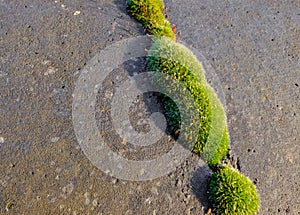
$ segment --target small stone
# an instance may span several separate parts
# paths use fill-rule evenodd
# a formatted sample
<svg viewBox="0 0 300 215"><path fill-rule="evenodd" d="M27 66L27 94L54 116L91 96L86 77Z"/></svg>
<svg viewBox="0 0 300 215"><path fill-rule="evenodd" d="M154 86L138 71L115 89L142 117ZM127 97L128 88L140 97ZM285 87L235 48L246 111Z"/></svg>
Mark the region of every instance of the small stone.
<svg viewBox="0 0 300 215"><path fill-rule="evenodd" d="M111 170L107 169L103 172L106 174L110 174L111 172Z"/></svg>
<svg viewBox="0 0 300 215"><path fill-rule="evenodd" d="M97 198L93 200L92 204L94 207L98 206L98 199Z"/></svg>
<svg viewBox="0 0 300 215"><path fill-rule="evenodd" d="M80 13L80 11L76 11L72 14L75 16L79 15Z"/></svg>
<svg viewBox="0 0 300 215"><path fill-rule="evenodd" d="M117 180L116 178L112 180L112 183L115 184L118 182L118 178Z"/></svg>
<svg viewBox="0 0 300 215"><path fill-rule="evenodd" d="M85 205L89 205L90 203L90 195L87 191L84 195L85 199Z"/></svg>
<svg viewBox="0 0 300 215"><path fill-rule="evenodd" d="M5 141L3 137L0 137L0 144L4 143L4 141Z"/></svg>
<svg viewBox="0 0 300 215"><path fill-rule="evenodd" d="M85 200L85 205L89 205L90 204L90 200L91 199L87 198Z"/></svg>
<svg viewBox="0 0 300 215"><path fill-rule="evenodd" d="M144 203L147 204L149 204L150 206L151 202L152 202L150 197L146 199Z"/></svg>
<svg viewBox="0 0 300 215"><path fill-rule="evenodd" d="M11 209L13 208L14 204L15 203L11 200L9 200L6 204L5 208L7 212Z"/></svg>
<svg viewBox="0 0 300 215"><path fill-rule="evenodd" d="M48 60L45 60L41 63L44 65L48 65L52 62Z"/></svg>
<svg viewBox="0 0 300 215"><path fill-rule="evenodd" d="M53 143L57 142L60 138L61 137L54 137L52 138L51 139L52 144Z"/></svg>

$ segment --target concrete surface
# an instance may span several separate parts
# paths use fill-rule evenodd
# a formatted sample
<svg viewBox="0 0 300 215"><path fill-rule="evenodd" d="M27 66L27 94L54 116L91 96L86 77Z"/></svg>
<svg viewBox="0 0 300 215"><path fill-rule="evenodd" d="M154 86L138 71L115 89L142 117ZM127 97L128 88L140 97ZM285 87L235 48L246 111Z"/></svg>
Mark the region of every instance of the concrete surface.
<svg viewBox="0 0 300 215"><path fill-rule="evenodd" d="M206 166L200 168L199 158L195 155L167 176L147 182L135 182L118 180L105 174L92 165L79 148L72 126L72 93L81 70L90 59L105 47L123 39L143 34L142 26L127 15L124 1L103 0L73 1L1 0L0 5L0 44L1 50L0 89L0 213L15 214L202 214L210 207L207 200L206 187L211 173ZM233 150L239 160L242 172L256 182L261 199L261 210L259 214L300 214L299 186L300 172L300 151L299 147L300 131L300 63L299 59L300 49L300 1L202 1L191 0L187 1L169 0L165 3L169 7L168 15L182 35L182 40L196 48L204 55L215 69L221 81L226 97L227 115Z"/></svg>

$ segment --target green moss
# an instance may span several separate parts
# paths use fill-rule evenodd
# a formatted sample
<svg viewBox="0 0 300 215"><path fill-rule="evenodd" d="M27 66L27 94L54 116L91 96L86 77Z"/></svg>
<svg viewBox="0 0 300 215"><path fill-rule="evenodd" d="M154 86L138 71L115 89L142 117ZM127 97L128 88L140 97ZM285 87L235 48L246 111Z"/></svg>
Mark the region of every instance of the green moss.
<svg viewBox="0 0 300 215"><path fill-rule="evenodd" d="M164 92L169 92L180 93L187 90L191 93L183 95L192 95L196 108L199 120L196 124L192 126L184 126L186 116L179 109L173 100L166 96L163 99L173 133L185 127L189 129L199 128L196 142L192 147L194 152L202 155L204 159L213 170L218 169L212 176L209 186L210 198L216 213L228 215L233 214L248 215L255 214L259 209L259 198L256 189L251 180L229 166L225 165L219 170L218 165L227 154L229 142L229 137L226 120L226 116L222 105L214 91L207 82L203 71L201 65L191 51L184 46L173 41L177 38L165 17L163 1L159 0L129 0L128 7L130 14L143 24L148 33L155 35L148 59L148 70L158 73L166 73L183 84L184 89L177 89L178 86L167 85L165 80L161 80L162 76L153 75L153 80L158 89L164 89ZM188 98L182 97L181 103L184 103L188 112L194 110ZM187 132L187 135L193 136L196 134ZM188 143L189 137L184 137Z"/></svg>
<svg viewBox="0 0 300 215"><path fill-rule="evenodd" d="M226 117L222 105L213 90L208 84L205 78L203 70L201 65L191 51L181 44L177 43L166 37L161 37L157 38L153 38L153 43L149 52L148 63L148 71L161 72L168 74L183 84L190 92L193 97L198 112L199 120L197 141L193 147L193 151L200 154L205 151L205 159L211 167L216 167L226 155L228 148L228 136L226 124ZM169 118L169 122L174 132L179 129L181 122L181 117L175 103L166 97L165 101L165 105ZM155 80L155 84L160 89L166 87L157 80ZM190 107L187 103L187 109Z"/></svg>
<svg viewBox="0 0 300 215"><path fill-rule="evenodd" d="M165 18L164 7L162 0L129 0L128 3L128 10L130 14L143 24L148 33L158 36L164 36L172 38L175 41L176 37L170 25L169 21Z"/></svg>
<svg viewBox="0 0 300 215"><path fill-rule="evenodd" d="M212 203L214 209L217 214L228 215L238 214L241 215L251 215L256 213L259 209L259 198L255 187L251 180L243 175L237 171L226 165L224 165L219 171L213 174L210 182L209 187L210 199Z"/></svg>
<svg viewBox="0 0 300 215"><path fill-rule="evenodd" d="M206 154L208 150L204 150L204 156L207 158L205 159L208 165L213 169L214 169L218 166L217 165L221 163L222 159L226 156L228 152L229 140L229 135L227 129L227 127L224 127L223 136L222 134L222 138L218 143L220 144L215 144L214 150L207 156ZM206 147L205 149L207 149Z"/></svg>

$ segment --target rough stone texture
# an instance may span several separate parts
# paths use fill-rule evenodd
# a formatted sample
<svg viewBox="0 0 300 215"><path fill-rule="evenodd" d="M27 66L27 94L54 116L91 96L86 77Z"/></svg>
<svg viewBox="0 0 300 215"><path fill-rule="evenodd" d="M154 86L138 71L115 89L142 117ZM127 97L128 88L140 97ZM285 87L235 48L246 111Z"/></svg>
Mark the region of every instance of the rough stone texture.
<svg viewBox="0 0 300 215"><path fill-rule="evenodd" d="M207 166L203 166L198 157L194 155L170 174L162 178L146 182L135 182L119 180L107 175L93 166L80 149L72 127L72 95L78 75L87 62L100 50L107 46L123 39L143 34L142 26L126 14L125 1L100 0L96 1L75 1L1 0L0 5L0 90L0 156L1 160L0 179L0 213L21 214L203 214L209 207L206 191L206 187L211 173ZM191 1L167 0L166 5L171 8L167 13L182 35L182 40L198 49L208 60L215 69L222 83L226 97L227 115L233 150L239 161L242 172L256 182L262 203L260 214L300 214L299 189L300 170L299 147L300 84L299 57L299 28L300 6L298 1L291 2L269 1L252 2L248 1Z"/></svg>

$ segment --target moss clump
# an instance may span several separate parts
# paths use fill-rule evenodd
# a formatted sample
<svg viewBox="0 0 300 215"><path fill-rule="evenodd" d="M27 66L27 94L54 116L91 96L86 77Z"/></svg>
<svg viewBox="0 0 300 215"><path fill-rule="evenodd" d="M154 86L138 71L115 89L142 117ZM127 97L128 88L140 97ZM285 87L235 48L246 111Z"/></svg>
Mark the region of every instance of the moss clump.
<svg viewBox="0 0 300 215"><path fill-rule="evenodd" d="M164 36L172 38L175 41L176 37L170 25L169 21L165 18L164 7L162 0L129 0L128 5L127 3L129 13L135 18L143 24L148 33L158 36Z"/></svg>
<svg viewBox="0 0 300 215"><path fill-rule="evenodd" d="M210 167L210 168L214 169L218 166L217 165L221 163L222 159L226 156L228 152L229 140L229 136L226 125L225 127L224 125L224 129L222 137L223 138L219 141L217 142L220 144L215 144L212 151L213 152L207 153L208 146L206 144L206 147L204 151L204 156L207 163ZM207 155L208 153L208 157Z"/></svg>
<svg viewBox="0 0 300 215"><path fill-rule="evenodd" d="M200 129L197 135L197 141L193 147L193 151L203 155L204 159L213 171L219 170L213 174L209 185L210 195L210 199L217 214L223 214L228 215L232 214L249 215L256 213L259 209L259 198L254 185L250 180L237 171L226 165L219 169L218 166L226 155L228 150L229 138L226 121L226 116L222 105L214 91L207 82L201 65L193 54L189 49L182 45L173 41L177 38L165 17L163 1L159 0L129 0L128 7L130 14L143 24L148 33L154 35L153 42L148 59L148 69L149 71L166 73L182 83L185 88L183 91L188 90L192 96L194 101L199 119L196 124L187 129L196 127ZM168 97L164 97L166 110L169 118L169 122L174 132L180 129L184 123L185 113L181 113L175 102ZM169 89L164 92L183 92L175 86L164 85L165 81L154 75L153 80L158 89ZM185 104L187 111L192 108L188 98L183 97L181 102ZM188 142L189 138L183 137ZM190 133L191 137L195 134Z"/></svg>
<svg viewBox="0 0 300 215"><path fill-rule="evenodd" d="M221 169L213 174L210 182L209 187L210 199L212 203L214 209L217 214L228 215L238 214L241 215L251 215L256 213L259 209L259 198L255 187L251 180L243 175L237 171L226 165L224 165Z"/></svg>
<svg viewBox="0 0 300 215"><path fill-rule="evenodd" d="M166 73L182 83L190 92L193 97L198 112L199 120L197 141L193 148L193 152L201 154L205 150L205 159L211 167L214 167L220 163L222 159L226 156L228 148L228 136L226 124L226 117L222 106L213 90L208 84L205 78L203 70L201 65L191 51L181 44L177 43L166 37L161 37L157 38L153 38L153 43L149 52L148 63L148 69L149 71ZM168 114L170 124L174 132L179 129L181 121L181 117L175 103L166 97L165 102L165 107ZM161 82L160 84L159 80L155 80L155 84L159 89L167 87ZM205 147L211 135L214 137L208 146L209 147ZM190 107L187 104L187 109Z"/></svg>

